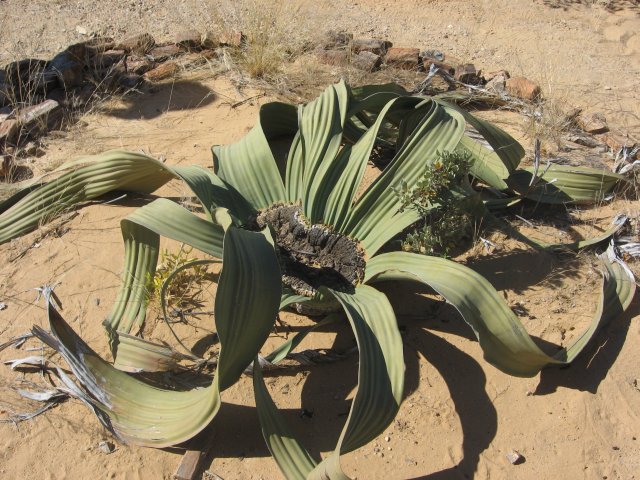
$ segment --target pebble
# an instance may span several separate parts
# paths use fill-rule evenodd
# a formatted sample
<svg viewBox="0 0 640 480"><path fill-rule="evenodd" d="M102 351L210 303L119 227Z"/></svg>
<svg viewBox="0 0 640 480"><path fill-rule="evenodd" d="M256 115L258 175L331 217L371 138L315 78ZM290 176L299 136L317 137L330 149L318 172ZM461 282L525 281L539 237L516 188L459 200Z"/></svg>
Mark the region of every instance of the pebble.
<svg viewBox="0 0 640 480"><path fill-rule="evenodd" d="M103 453L108 454L113 453L115 450L115 446L112 442L108 441L103 441L99 442L98 447Z"/></svg>
<svg viewBox="0 0 640 480"><path fill-rule="evenodd" d="M506 454L506 457L511 464L514 465L518 465L522 463L524 463L525 459L520 453L515 450L513 450Z"/></svg>
<svg viewBox="0 0 640 480"><path fill-rule="evenodd" d="M86 28L81 26L76 26L76 32L81 35L87 35L88 32Z"/></svg>
<svg viewBox="0 0 640 480"><path fill-rule="evenodd" d="M386 442L390 442L391 441L391 437L388 435L384 437L384 438Z"/></svg>

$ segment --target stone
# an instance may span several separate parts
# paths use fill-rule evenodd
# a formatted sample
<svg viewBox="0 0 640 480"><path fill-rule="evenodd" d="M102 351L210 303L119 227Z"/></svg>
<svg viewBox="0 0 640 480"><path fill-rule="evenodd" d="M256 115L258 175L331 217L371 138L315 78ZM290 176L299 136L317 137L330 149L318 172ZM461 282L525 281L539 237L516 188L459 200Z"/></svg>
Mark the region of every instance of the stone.
<svg viewBox="0 0 640 480"><path fill-rule="evenodd" d="M358 53L364 51L374 53L377 55L383 55L388 49L392 47L392 43L388 41L376 39L354 39L351 44L351 48L354 53Z"/></svg>
<svg viewBox="0 0 640 480"><path fill-rule="evenodd" d="M353 38L353 34L343 31L339 31L329 30L324 36L320 43L321 47L326 50L330 50L342 47L346 47L352 42Z"/></svg>
<svg viewBox="0 0 640 480"><path fill-rule="evenodd" d="M401 69L417 71L419 66L420 52L419 48L406 48L392 47L387 50L385 57L385 63L390 66Z"/></svg>
<svg viewBox="0 0 640 480"><path fill-rule="evenodd" d="M98 449L102 452L106 454L110 454L115 451L115 446L112 442L108 441L100 441L98 445Z"/></svg>
<svg viewBox="0 0 640 480"><path fill-rule="evenodd" d="M583 134L569 134L564 137L567 141L583 146L590 148L594 148L601 147L603 144L592 136Z"/></svg>
<svg viewBox="0 0 640 480"><path fill-rule="evenodd" d="M596 112L596 113L583 114L576 116L576 122L584 132L594 134L599 134L608 132L609 130L606 119L604 115Z"/></svg>
<svg viewBox="0 0 640 480"><path fill-rule="evenodd" d="M11 99L20 102L31 102L37 93L42 93L51 87L57 84L57 80L54 74L46 73L47 61L36 59L25 59L8 64L5 68L5 83L10 87L9 91L15 98Z"/></svg>
<svg viewBox="0 0 640 480"><path fill-rule="evenodd" d="M3 107L10 104L11 102L11 96L10 94L11 88L8 84L0 82L0 107Z"/></svg>
<svg viewBox="0 0 640 480"><path fill-rule="evenodd" d="M90 58L96 55L101 54L109 50L113 50L116 46L116 44L112 38L108 37L97 37L82 43L84 45L86 58Z"/></svg>
<svg viewBox="0 0 640 480"><path fill-rule="evenodd" d="M133 56L125 58L125 64L126 72L141 75L145 73L155 67L155 64L145 56L141 57L136 56Z"/></svg>
<svg viewBox="0 0 640 480"><path fill-rule="evenodd" d="M519 465L525 462L525 457L518 452L514 450L513 450L506 454L506 456L507 460L513 465Z"/></svg>
<svg viewBox="0 0 640 480"><path fill-rule="evenodd" d="M220 46L220 41L217 35L212 32L208 31L201 35L201 44L203 48L208 49L214 49Z"/></svg>
<svg viewBox="0 0 640 480"><path fill-rule="evenodd" d="M612 152L616 153L624 149L628 152L631 152L638 143L626 135L621 134L623 133L611 132L606 132L606 133L598 137L600 139L610 148Z"/></svg>
<svg viewBox="0 0 640 480"><path fill-rule="evenodd" d="M539 100L541 96L541 89L539 85L532 81L524 77L513 77L506 80L505 84L507 93L511 96L531 101Z"/></svg>
<svg viewBox="0 0 640 480"><path fill-rule="evenodd" d="M316 52L316 56L319 62L323 64L335 66L346 66L349 62L349 53L345 50L319 50Z"/></svg>
<svg viewBox="0 0 640 480"><path fill-rule="evenodd" d="M202 50L204 51L190 53L180 56L176 61L179 67L183 68L192 67L197 67L206 64L208 60L214 59L217 55L216 51L212 50Z"/></svg>
<svg viewBox="0 0 640 480"><path fill-rule="evenodd" d="M480 83L480 78L474 64L466 63L468 64L461 64L456 67L455 70L454 78L460 82L464 84L471 85L476 85Z"/></svg>
<svg viewBox="0 0 640 480"><path fill-rule="evenodd" d="M11 176L11 172L13 164L12 156L8 155L0 155L0 178L6 178ZM0 310L6 309L6 304L0 302Z"/></svg>
<svg viewBox="0 0 640 480"><path fill-rule="evenodd" d="M189 51L198 49L202 47L201 39L201 35L198 31L194 30L185 30L178 33L175 38L175 44L182 49Z"/></svg>
<svg viewBox="0 0 640 480"><path fill-rule="evenodd" d="M85 27L81 26L76 26L76 28L75 29L78 34L83 35L87 35L88 33L87 29Z"/></svg>
<svg viewBox="0 0 640 480"><path fill-rule="evenodd" d="M504 70L496 70L498 71L494 71L486 73L484 73L483 77L486 84L496 77L503 77L505 80L510 78L510 75L508 71Z"/></svg>
<svg viewBox="0 0 640 480"><path fill-rule="evenodd" d="M155 41L153 37L148 33L144 33L126 39L119 43L115 49L124 50L128 53L134 53L139 55L143 55L152 49L155 45Z"/></svg>
<svg viewBox="0 0 640 480"><path fill-rule="evenodd" d="M84 48L77 48L76 51L72 51L66 50L56 55L48 64L46 68L46 72L52 72L57 78L59 86L65 89L70 89L79 86L83 84L83 77L84 61L80 61L79 58L84 58Z"/></svg>
<svg viewBox="0 0 640 480"><path fill-rule="evenodd" d="M234 31L230 31L224 32L220 35L219 40L219 44L225 46L237 47L241 47L245 42L246 38L241 31L232 30Z"/></svg>
<svg viewBox="0 0 640 480"><path fill-rule="evenodd" d="M504 94L506 91L506 82L508 78L502 75L496 75L489 80L485 85L485 89L498 94Z"/></svg>
<svg viewBox="0 0 640 480"><path fill-rule="evenodd" d="M129 73L124 75L123 75L118 78L118 84L122 87L126 89L133 89L138 87L144 83L144 78L141 74Z"/></svg>
<svg viewBox="0 0 640 480"><path fill-rule="evenodd" d="M178 72L179 68L178 64L174 61L168 61L145 73L144 76L145 79L151 81L157 81L161 80L175 76Z"/></svg>
<svg viewBox="0 0 640 480"><path fill-rule="evenodd" d="M433 60L439 61L442 62L446 59L444 53L438 50L425 50L420 53L421 58L427 57Z"/></svg>
<svg viewBox="0 0 640 480"><path fill-rule="evenodd" d="M124 58L126 54L125 50L119 49L113 50L108 50L102 53L95 55L91 61L90 60L89 67L93 70L98 71L110 68L115 64L119 62Z"/></svg>
<svg viewBox="0 0 640 480"><path fill-rule="evenodd" d="M46 99L50 99L55 101L62 105L66 102L67 97L67 93L66 89L62 88L57 88L47 93L46 98Z"/></svg>
<svg viewBox="0 0 640 480"><path fill-rule="evenodd" d="M5 119L0 125L0 147L6 147L6 144L14 144L17 140L20 129L18 121L14 119Z"/></svg>
<svg viewBox="0 0 640 480"><path fill-rule="evenodd" d="M55 128L62 117L62 109L60 105L57 101L49 99L39 104L23 108L17 112L16 119L18 124L26 130L28 134L40 133L49 129Z"/></svg>
<svg viewBox="0 0 640 480"><path fill-rule="evenodd" d="M455 68L448 63L431 58L431 57L426 56L422 58L423 62L423 66L426 71L430 71L432 64L436 68L438 68L446 72L452 76L455 72Z"/></svg>
<svg viewBox="0 0 640 480"><path fill-rule="evenodd" d="M167 60L180 54L183 51L176 45L167 45L163 46L159 46L154 48L149 52L148 56L152 58L156 62L163 62Z"/></svg>
<svg viewBox="0 0 640 480"><path fill-rule="evenodd" d="M378 68L382 64L382 60L381 56L369 51L360 51L362 52L352 55L351 60L351 64L356 68L369 72L373 71Z"/></svg>

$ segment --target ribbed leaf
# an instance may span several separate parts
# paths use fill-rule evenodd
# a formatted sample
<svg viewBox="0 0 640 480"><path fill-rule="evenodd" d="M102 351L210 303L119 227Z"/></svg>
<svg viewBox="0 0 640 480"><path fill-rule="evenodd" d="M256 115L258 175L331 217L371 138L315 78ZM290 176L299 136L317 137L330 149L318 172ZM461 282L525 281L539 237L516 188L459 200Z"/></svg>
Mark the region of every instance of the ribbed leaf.
<svg viewBox="0 0 640 480"><path fill-rule="evenodd" d="M268 141L287 135L294 136L296 129L296 119L295 108L277 101L261 106L259 120L249 133L239 141L230 145L213 147L214 165L216 174L225 182L236 190L256 209L264 208L276 202L282 202L286 200L284 185L274 155Z"/></svg>
<svg viewBox="0 0 640 480"><path fill-rule="evenodd" d="M118 370L100 358L70 328L51 304L49 304L49 318L54 339L36 327L33 332L63 356L77 377L93 398L92 403L106 427L123 440L142 445L161 447L177 444L190 438L203 429L219 411L220 393L234 383L257 354L267 337L277 314L280 295L280 271L268 232L256 233L230 227L225 235L223 265L215 306L215 319L221 347L216 375L211 386L187 391L166 390L154 387Z"/></svg>
<svg viewBox="0 0 640 480"><path fill-rule="evenodd" d="M171 169L155 159L142 154L120 151L111 151L82 161L92 161L89 165L81 167L33 190L18 201L0 215L0 244L17 237L35 228L41 223L46 222L79 203L94 199L106 193L116 190L150 193L175 177ZM10 198L7 204L13 203ZM14 195L23 195L19 192Z"/></svg>
<svg viewBox="0 0 640 480"><path fill-rule="evenodd" d="M470 173L491 187L500 190L506 190L508 186L504 179L509 177L510 172L495 151L491 151L466 135L462 137L458 148L470 154L473 162Z"/></svg>
<svg viewBox="0 0 640 480"><path fill-rule="evenodd" d="M412 280L427 284L442 296L457 309L474 331L484 352L485 359L504 372L517 376L530 377L549 364L567 364L577 356L600 326L613 315L618 314L628 306L635 291L635 283L621 265L604 260L607 272L603 285L603 293L598 310L587 332L568 348L551 357L542 352L534 343L518 319L487 280L469 268L446 259L401 252L380 255L371 260L367 266L365 282L369 283L388 280Z"/></svg>
<svg viewBox="0 0 640 480"><path fill-rule="evenodd" d="M533 168L520 169L512 173L507 180L507 184L515 191L528 198L542 203L557 204L575 203L580 204L590 204L602 201L606 194L610 192L618 181L622 180L627 181L625 177L610 171L585 167L576 167L552 164L550 168L544 170L541 175L532 182Z"/></svg>
<svg viewBox="0 0 640 480"><path fill-rule="evenodd" d="M117 353L114 363L114 367L122 371L135 373L142 372L158 372L171 371L176 369L179 361L187 358L167 345L159 344L134 336L123 333L117 335L118 340Z"/></svg>
<svg viewBox="0 0 640 480"><path fill-rule="evenodd" d="M359 199L347 222L345 227L341 229L342 234L346 232L361 241L368 254L372 255L385 243L402 230L396 229L406 223L393 218L401 208L400 197L391 188L399 186L400 180L404 180L411 189L422 175L426 167L437 158L438 152L455 150L464 131L464 120L457 112L448 112L435 102L429 102L422 121L404 143L390 164Z"/></svg>
<svg viewBox="0 0 640 480"><path fill-rule="evenodd" d="M402 397L404 382L404 364L401 340L393 310L387 299L383 294L368 286L360 286L352 294L323 289L325 295L334 297L343 307L356 338L360 355L358 375L358 390L353 401L347 421L334 451L309 474L309 469L315 464L312 458L292 435L274 404L260 377L254 379L256 402L264 437L274 457L288 480L308 479L313 480L327 479L336 480L347 478L341 471L339 456L366 444L382 432L391 423L399 408ZM330 316L324 322L334 321L335 316ZM280 358L282 353L278 351L274 358ZM258 362L254 362L254 369L259 368ZM287 350L293 347L289 344L283 348Z"/></svg>

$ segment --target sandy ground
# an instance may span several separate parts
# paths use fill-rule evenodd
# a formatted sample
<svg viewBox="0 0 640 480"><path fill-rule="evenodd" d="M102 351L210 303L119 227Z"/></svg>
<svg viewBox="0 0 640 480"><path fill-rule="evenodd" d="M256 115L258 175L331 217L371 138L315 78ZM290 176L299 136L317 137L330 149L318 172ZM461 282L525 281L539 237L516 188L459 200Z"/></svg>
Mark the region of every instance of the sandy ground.
<svg viewBox="0 0 640 480"><path fill-rule="evenodd" d="M424 292L403 285L385 287L398 311L404 339L407 382L405 399L396 421L374 442L344 457L344 470L357 479L395 479L635 479L640 471L640 337L638 300L595 339L594 346L567 370L548 370L533 379L511 378L485 363L470 330L453 310L434 301ZM384 35L399 45L439 48L490 70L499 67L539 80L547 93L570 103L606 112L610 124L637 133L640 128L637 80L640 67L640 18L633 7L613 1L614 11L564 0L562 9L524 0L489 2L372 2L367 0L347 5L336 2L318 2L317 17L364 35ZM47 325L42 303L34 288L60 282L55 291L63 301L66 319L103 355L108 348L100 324L114 300L122 268L122 245L118 221L142 203L140 198L128 198L109 205L97 204L84 208L62 228L45 237L38 231L0 248L0 301L8 305L0 314L0 343L36 325ZM59 163L83 154L114 148L142 149L171 163L210 165L210 145L236 141L253 125L260 99L232 109L231 104L244 97L224 78L207 79L189 77L127 102L116 101L82 118L83 123L63 137L47 140L46 154L38 162ZM97 445L109 436L81 403L72 400L31 421L18 424L0 424L0 478L84 479L93 478L144 479L172 478L183 449L156 450L120 445L108 456ZM589 254L566 258L535 253L505 238L495 237L500 249L490 255L478 248L460 260L487 276L511 306L520 305L526 327L544 343L567 344L588 322L594 311L600 277ZM175 26L197 25L203 2L112 2L55 2L6 0L0 3L0 19L4 20L0 57L3 61L22 48L21 55L46 56L79 37L77 26L118 36L141 29L169 37ZM357 357L334 364L267 378L274 399L316 457L333 449L356 385ZM214 445L205 462L206 469L225 479L278 479L282 477L263 443L255 413L250 378L245 378L223 394L225 405L209 431ZM4 367L0 369L0 418L9 412L34 410L38 405L20 400L12 389L26 381L44 384L38 373L19 374ZM638 214L638 203L619 201L598 209L569 212L585 221L585 234L606 226L618 211ZM332 347L341 352L353 345L347 330L315 334L302 348ZM504 114L499 122L527 145L519 116ZM184 331L192 345L209 332L205 322ZM171 184L158 193L180 200L188 192L181 184ZM168 334L150 315L149 335L168 341ZM511 449L520 452L527 461L514 467L504 457ZM288 313L282 318L294 330L308 321ZM26 352L10 349L0 353L0 360L22 357ZM287 329L274 333L270 346L279 342ZM37 35L42 46L28 44ZM561 235L559 231L525 233Z"/></svg>

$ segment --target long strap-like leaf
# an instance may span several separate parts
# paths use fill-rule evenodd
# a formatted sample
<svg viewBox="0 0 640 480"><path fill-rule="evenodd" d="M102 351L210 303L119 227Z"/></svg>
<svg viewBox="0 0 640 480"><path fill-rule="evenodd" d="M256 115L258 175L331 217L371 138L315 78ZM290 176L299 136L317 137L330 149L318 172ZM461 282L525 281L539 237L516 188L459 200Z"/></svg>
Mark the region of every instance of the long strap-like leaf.
<svg viewBox="0 0 640 480"><path fill-rule="evenodd" d="M116 369L103 360L79 338L50 303L49 318L53 336L36 327L33 332L63 356L81 383L91 396L91 403L107 428L123 440L142 445L160 447L177 444L190 438L207 426L219 410L221 392L236 382L242 373L255 357L269 334L277 314L280 298L280 270L268 232L257 233L237 229L231 225L225 235L222 273L215 303L215 318L221 349L215 378L211 386L187 391L164 390L150 385Z"/></svg>
<svg viewBox="0 0 640 480"><path fill-rule="evenodd" d="M394 252L375 257L367 265L365 283L389 280L408 280L417 281L428 285L440 294L460 312L464 319L472 328L483 350L486 360L504 372L517 376L530 377L536 374L547 365L569 363L579 354L598 329L609 319L625 310L632 300L635 290L635 281L619 263L603 259L606 270L603 285L603 292L598 309L587 331L569 347L553 356L548 356L538 348L517 318L486 279L469 268L446 259L401 252Z"/></svg>

